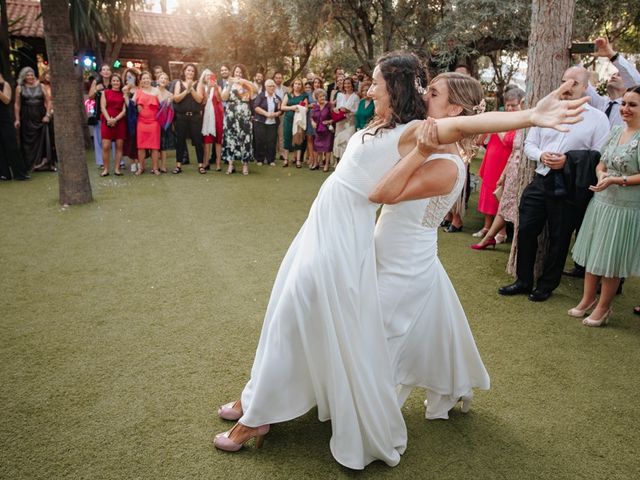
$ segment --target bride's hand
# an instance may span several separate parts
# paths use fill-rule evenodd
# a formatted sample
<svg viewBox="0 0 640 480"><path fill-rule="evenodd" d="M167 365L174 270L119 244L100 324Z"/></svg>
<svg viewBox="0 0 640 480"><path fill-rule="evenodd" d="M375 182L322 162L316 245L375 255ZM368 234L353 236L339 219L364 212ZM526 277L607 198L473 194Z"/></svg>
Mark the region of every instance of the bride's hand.
<svg viewBox="0 0 640 480"><path fill-rule="evenodd" d="M438 140L437 125L433 118L427 118L426 120L422 121L418 131L416 142L416 146L421 155L427 156L441 149L441 146Z"/></svg>
<svg viewBox="0 0 640 480"><path fill-rule="evenodd" d="M569 80L555 90L540 100L532 111L531 121L535 126L542 127L553 128L562 132L567 132L569 129L562 124L574 124L583 120L581 114L584 110L589 97L584 97L574 100L562 100L563 94L569 92L573 84L573 80Z"/></svg>

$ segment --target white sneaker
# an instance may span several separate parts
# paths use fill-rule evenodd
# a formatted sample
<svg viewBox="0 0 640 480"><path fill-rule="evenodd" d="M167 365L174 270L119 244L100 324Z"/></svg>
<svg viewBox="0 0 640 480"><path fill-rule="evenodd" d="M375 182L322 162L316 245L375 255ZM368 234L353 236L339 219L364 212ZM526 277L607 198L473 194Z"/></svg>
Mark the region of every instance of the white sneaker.
<svg viewBox="0 0 640 480"><path fill-rule="evenodd" d="M133 173L136 173L137 171L137 165L136 163L132 163L130 167L130 171Z"/></svg>

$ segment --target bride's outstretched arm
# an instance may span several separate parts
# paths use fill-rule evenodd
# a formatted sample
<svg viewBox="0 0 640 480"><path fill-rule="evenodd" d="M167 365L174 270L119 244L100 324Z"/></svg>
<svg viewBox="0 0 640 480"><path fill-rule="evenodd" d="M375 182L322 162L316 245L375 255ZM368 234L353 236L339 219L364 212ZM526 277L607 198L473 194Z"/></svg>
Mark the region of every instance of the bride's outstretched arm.
<svg viewBox="0 0 640 480"><path fill-rule="evenodd" d="M539 101L535 108L514 112L491 112L470 116L448 117L437 120L438 130L438 139L441 144L455 143L465 136L486 133L501 132L534 126L552 128L561 131L568 131L565 125L579 123L582 119L581 114L584 110L584 105L590 98L586 97L575 100L562 100L563 94L571 89L572 81L568 81Z"/></svg>

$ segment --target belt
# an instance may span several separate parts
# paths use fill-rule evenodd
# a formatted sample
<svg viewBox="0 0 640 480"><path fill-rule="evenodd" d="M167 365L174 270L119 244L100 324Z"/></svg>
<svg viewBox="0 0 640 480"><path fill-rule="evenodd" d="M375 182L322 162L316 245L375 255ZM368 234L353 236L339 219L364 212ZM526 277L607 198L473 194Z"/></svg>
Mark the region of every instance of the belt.
<svg viewBox="0 0 640 480"><path fill-rule="evenodd" d="M190 117L196 115L202 115L202 112L198 112L200 111L196 112L191 112L177 113L177 115L180 115Z"/></svg>

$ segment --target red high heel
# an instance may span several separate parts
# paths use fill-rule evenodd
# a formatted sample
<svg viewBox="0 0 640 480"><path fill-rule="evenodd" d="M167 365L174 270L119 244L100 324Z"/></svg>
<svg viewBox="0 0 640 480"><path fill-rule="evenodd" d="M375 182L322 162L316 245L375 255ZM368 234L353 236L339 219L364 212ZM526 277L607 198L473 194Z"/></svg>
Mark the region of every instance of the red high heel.
<svg viewBox="0 0 640 480"><path fill-rule="evenodd" d="M490 247L494 248L495 250L496 243L497 243L495 239L489 239L484 245L481 243L471 245L470 248L476 250L484 250Z"/></svg>

